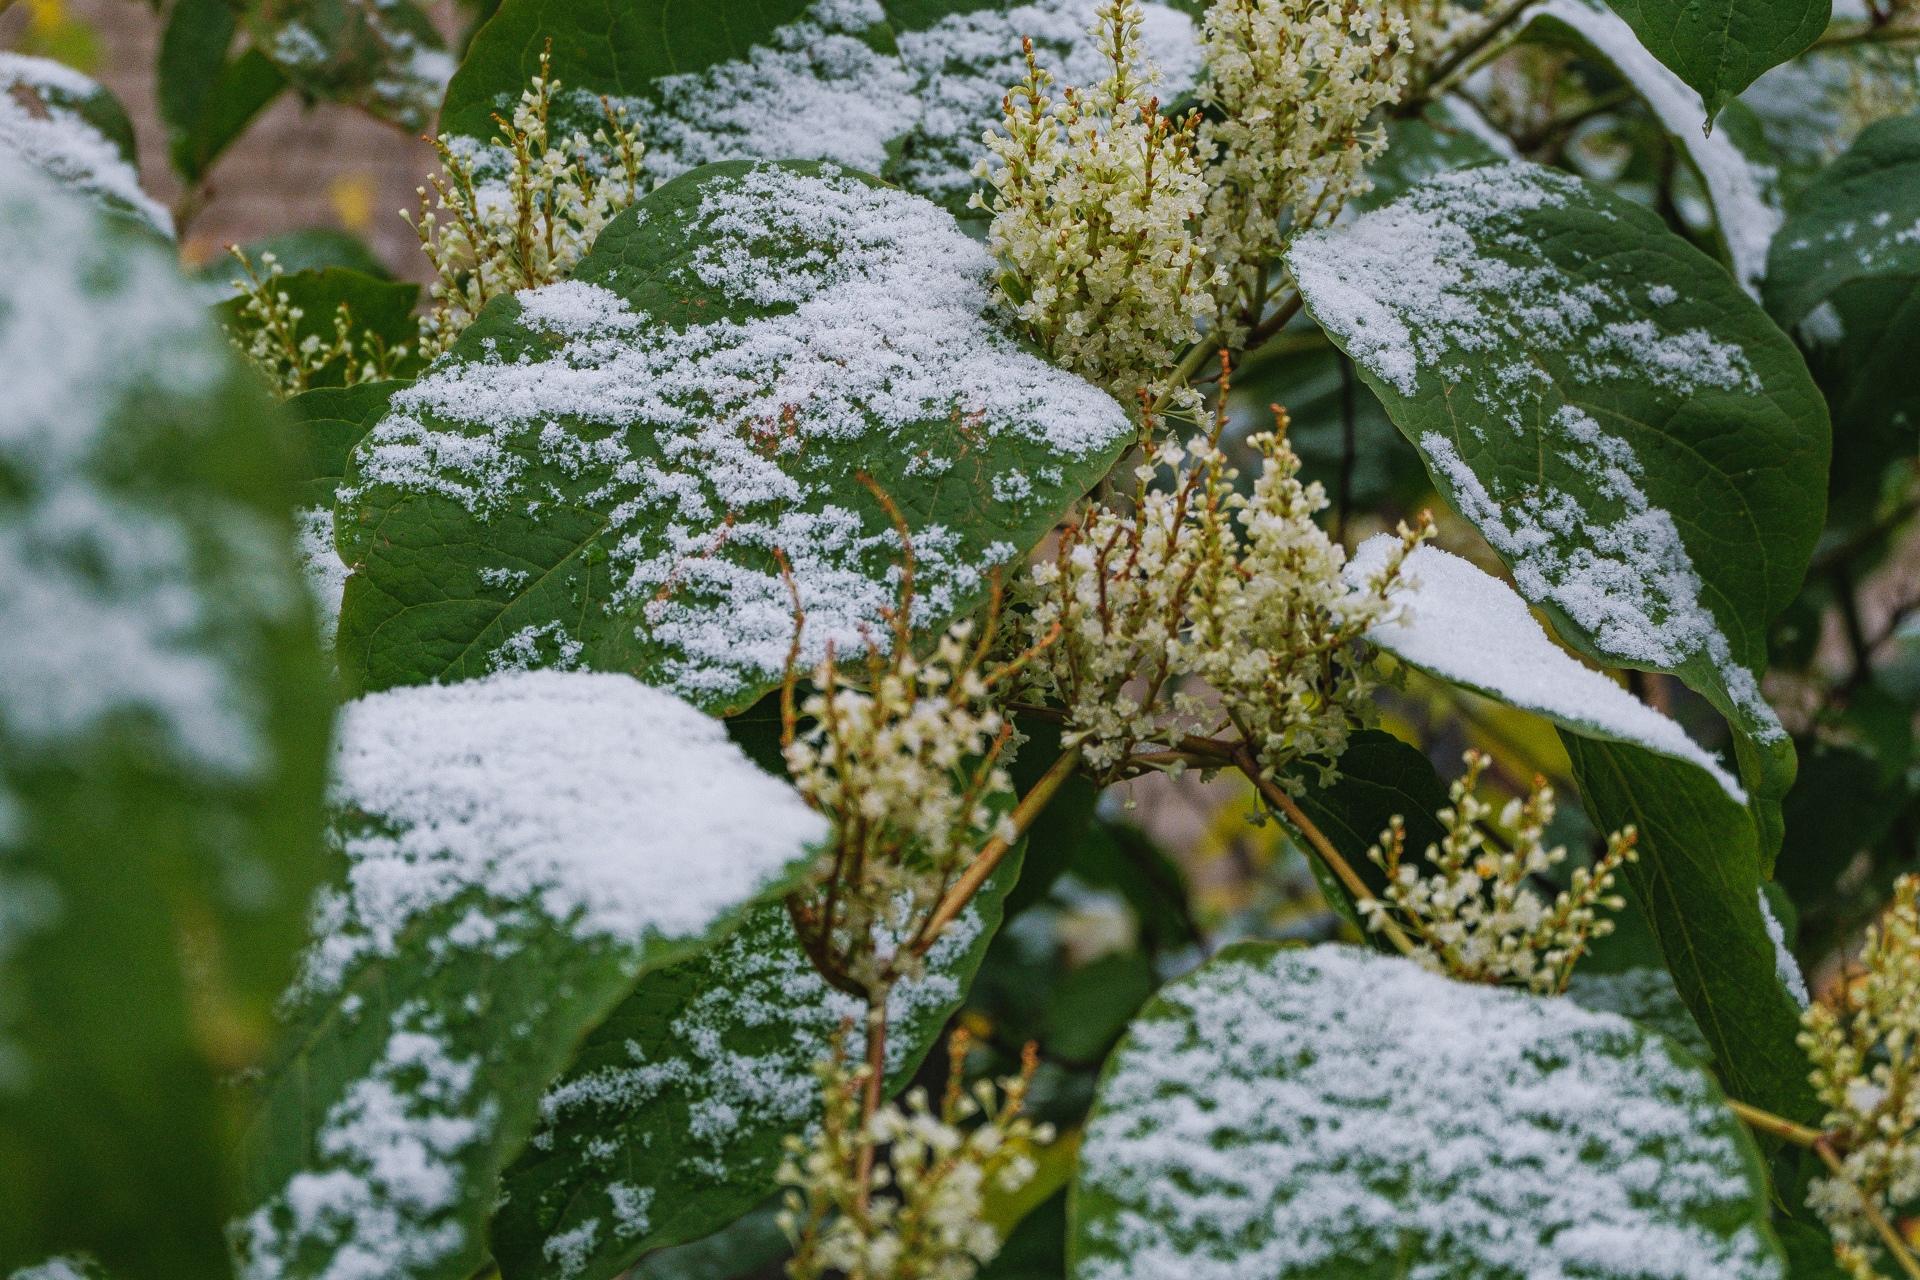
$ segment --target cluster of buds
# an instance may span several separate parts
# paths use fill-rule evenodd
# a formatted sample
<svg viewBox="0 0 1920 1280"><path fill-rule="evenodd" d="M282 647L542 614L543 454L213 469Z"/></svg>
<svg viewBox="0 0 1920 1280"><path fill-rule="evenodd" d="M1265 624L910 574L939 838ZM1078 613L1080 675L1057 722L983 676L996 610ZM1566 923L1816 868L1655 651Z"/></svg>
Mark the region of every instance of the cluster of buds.
<svg viewBox="0 0 1920 1280"><path fill-rule="evenodd" d="M493 154L475 155L463 141L443 134L435 142L445 175L431 178L431 189L419 188L419 218L401 212L413 226L437 277L429 287L434 306L421 322L421 348L430 358L445 351L491 297L564 279L609 221L638 198L644 147L625 109L602 97L604 125L592 133L550 138L549 111L558 82L549 75L549 55L543 51L540 66L509 120L494 117L501 132L492 140Z"/></svg>
<svg viewBox="0 0 1920 1280"><path fill-rule="evenodd" d="M869 995L910 974L926 942L919 934L984 838L1013 838L1007 802L1013 784L1001 762L1014 730L997 705L996 689L1017 667L990 668L987 659L995 640L997 598L977 639L972 621L956 623L924 656L915 654L908 626L911 585L894 615L892 645L868 644L863 670L840 668L831 649L812 675L813 691L801 701L791 664L783 695L783 750L788 772L803 798L834 821L835 841L823 881L791 904L799 937L821 972L846 990Z"/></svg>
<svg viewBox="0 0 1920 1280"><path fill-rule="evenodd" d="M1437 813L1446 835L1424 851L1425 872L1406 860L1405 823L1397 815L1368 856L1387 876L1384 897L1363 899L1357 907L1376 932L1394 924L1414 942L1413 958L1428 968L1463 981L1523 987L1539 994L1561 994L1591 941L1612 932L1613 921L1600 912L1620 910L1625 902L1612 891L1619 867L1635 858L1636 831L1630 826L1609 836L1605 851L1592 867L1573 870L1570 887L1548 900L1529 882L1548 874L1566 858L1565 847L1545 845L1545 833L1555 814L1553 790L1537 777L1527 797L1508 801L1498 822L1511 835L1504 841L1494 841L1483 826L1493 808L1475 794L1488 759L1477 751L1465 753L1465 774L1450 786L1450 805Z"/></svg>
<svg viewBox="0 0 1920 1280"><path fill-rule="evenodd" d="M1036 63L1031 39L1024 42L1027 77L1004 97L1002 127L985 138L993 161L983 160L975 172L992 186L991 198L976 191L971 203L994 213L988 245L1007 268L1002 285L1036 342L1061 364L1127 397L1148 386L1199 336L1198 325L1213 313L1214 274L1194 233L1206 201L1206 185L1196 148L1198 115L1177 122L1164 117L1152 89L1159 75L1140 50L1141 10L1135 0L1106 0L1092 31L1110 66L1105 80L1089 88L1064 87L1057 101L1048 95L1054 78Z"/></svg>
<svg viewBox="0 0 1920 1280"><path fill-rule="evenodd" d="M406 346L389 347L379 334L358 327L347 302L339 303L332 318L331 334L310 329L302 334L305 309L295 304L282 285L285 270L272 252L262 252L258 267L238 246L229 247L244 276L234 284L239 304L235 320L226 330L229 341L251 362L277 394L288 397L321 385L351 385L392 376L393 369L409 355Z"/></svg>
<svg viewBox="0 0 1920 1280"><path fill-rule="evenodd" d="M1889 1250L1906 1247L1899 1238L1901 1219L1920 1213L1920 875L1906 875L1896 884L1893 901L1880 922L1868 930L1858 972L1841 985L1831 1003L1816 1002L1807 1009L1800 1041L1814 1063L1813 1083L1828 1109L1823 1146L1834 1176L1814 1182L1808 1201L1831 1229L1837 1260L1855 1280L1872 1280Z"/></svg>
<svg viewBox="0 0 1920 1280"><path fill-rule="evenodd" d="M1032 1045L1025 1052L1022 1072L999 1083L981 1079L969 1091L962 1075L969 1037L962 1030L949 1041L950 1075L937 1109L921 1088L909 1091L903 1102L866 1106L870 1067L851 1064L841 1048L818 1069L826 1097L822 1123L810 1138L789 1137L779 1180L788 1188L779 1221L795 1247L786 1271L793 1280L816 1280L829 1274L856 1280L969 1280L1001 1247L999 1232L984 1218L988 1192L1015 1193L1035 1175L1034 1148L1053 1140L1050 1126L1031 1122L1021 1114L1037 1060Z"/></svg>
<svg viewBox="0 0 1920 1280"><path fill-rule="evenodd" d="M1355 591L1342 583L1343 552L1314 521L1327 502L1321 487L1298 482L1299 460L1287 443L1285 412L1275 409L1278 430L1252 438L1263 464L1250 496L1236 491L1237 474L1219 446L1224 410L1207 433L1185 445L1148 439L1128 508L1101 506L1063 530L1054 557L1037 564L1017 595L1027 628L1058 636L1034 661L1025 682L1029 693L1064 706L1068 740L1079 745L1086 768L1100 782L1114 781L1166 761L1179 768L1183 741L1231 732L1250 749L1265 774L1291 789L1300 785L1288 772L1305 760L1330 768L1367 711L1368 667L1361 641L1367 630L1391 615L1404 556L1431 533L1430 521L1402 530L1403 546L1371 580ZM1164 468L1174 472L1172 488L1154 487Z"/></svg>
<svg viewBox="0 0 1920 1280"><path fill-rule="evenodd" d="M1408 84L1414 31L1405 3L1397 0L1216 0L1203 19L1201 38L1207 72L1198 91L1209 115L1201 131L1202 152L1211 160L1210 188L1200 235L1223 274L1219 319L1221 341L1237 343L1264 307L1270 265L1293 234L1333 219L1352 195L1366 189L1365 169L1386 144L1375 114L1399 101Z"/></svg>

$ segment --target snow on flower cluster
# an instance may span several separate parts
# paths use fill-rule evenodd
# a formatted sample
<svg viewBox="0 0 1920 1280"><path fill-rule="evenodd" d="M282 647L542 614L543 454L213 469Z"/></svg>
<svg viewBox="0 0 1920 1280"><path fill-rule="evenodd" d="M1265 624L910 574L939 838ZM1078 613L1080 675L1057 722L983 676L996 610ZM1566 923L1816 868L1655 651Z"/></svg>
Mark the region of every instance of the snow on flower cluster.
<svg viewBox="0 0 1920 1280"><path fill-rule="evenodd" d="M613 591L603 606L612 614L639 614L643 635L672 652L662 676L687 696L711 698L785 670L794 628L792 596L772 553L785 553L807 622L800 661L811 667L827 652L860 653L896 599L900 536L835 462L837 443L859 440L911 456L908 473L939 476L959 466L982 481L1015 471L1029 486L1059 482L1058 465L1115 447L1132 433L1119 406L1092 387L1023 350L995 319L986 253L931 203L835 172L759 166L703 180L699 200L662 215L694 250L668 269L667 287L713 298L712 313L762 310L743 319L661 323L594 279L576 279L519 294L519 323L539 355L446 362L400 394L361 449L360 492L373 485L454 499L482 518L549 497L528 471L529 454L591 483L583 500L608 513ZM930 520L913 528L916 621L944 614L1020 549ZM1030 463L979 445L1006 437ZM1036 450L1055 461L1034 469Z"/></svg>

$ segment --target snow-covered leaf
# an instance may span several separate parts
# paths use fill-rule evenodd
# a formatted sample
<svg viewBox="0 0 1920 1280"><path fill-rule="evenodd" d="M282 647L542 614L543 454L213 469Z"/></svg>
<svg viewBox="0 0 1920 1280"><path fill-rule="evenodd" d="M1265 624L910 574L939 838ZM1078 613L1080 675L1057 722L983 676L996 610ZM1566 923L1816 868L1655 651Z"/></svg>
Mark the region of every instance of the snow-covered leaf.
<svg viewBox="0 0 1920 1280"><path fill-rule="evenodd" d="M1904 116L1870 125L1846 153L1823 171L1797 200L1774 245L1766 295L1770 311L1785 326L1799 323L1820 303L1850 283L1877 279L1920 280L1920 116Z"/></svg>
<svg viewBox="0 0 1920 1280"><path fill-rule="evenodd" d="M806 616L801 661L862 652L899 596L900 540L871 480L911 527L916 624L933 625L972 608L1134 439L1127 415L1105 393L1047 364L1009 335L992 303L988 255L935 205L832 168L739 162L698 170L656 190L608 227L569 281L493 301L451 354L392 400L392 412L360 444L336 514L336 534L354 574L347 587L338 655L350 684L375 688L516 666L572 664L630 671L713 709L741 710L779 682L793 640L794 618L783 554Z"/></svg>
<svg viewBox="0 0 1920 1280"><path fill-rule="evenodd" d="M1734 275L1749 292L1757 292L1766 271L1768 250L1783 217L1769 186L1770 174L1740 149L1725 129L1707 133L1700 128L1706 114L1699 92L1651 55L1625 21L1598 0L1544 0L1530 9L1528 21L1564 26L1610 65L1637 92L1670 137L1686 154L1699 176L1713 210L1715 223Z"/></svg>
<svg viewBox="0 0 1920 1280"><path fill-rule="evenodd" d="M1391 597L1400 609L1398 616L1369 630L1368 640L1427 673L1546 718L1577 734L1636 744L1705 771L1736 803L1746 803L1746 794L1717 758L1694 742L1674 720L1648 706L1614 680L1586 666L1555 643L1512 588L1461 557L1432 546L1422 546L1405 559L1406 583ZM1360 545L1345 571L1349 584L1357 587L1384 569L1399 539L1382 534Z"/></svg>
<svg viewBox="0 0 1920 1280"><path fill-rule="evenodd" d="M1297 242L1288 258L1311 313L1355 361L1400 428L1421 451L1438 488L1505 559L1523 596L1546 611L1564 639L1602 662L1676 673L1733 721L1741 772L1769 851L1778 846L1778 801L1793 777L1793 747L1759 689L1767 622L1794 598L1821 524L1829 435L1825 407L1797 351L1717 264L1667 230L1656 215L1569 176L1523 164L1441 174L1393 204Z"/></svg>
<svg viewBox="0 0 1920 1280"><path fill-rule="evenodd" d="M542 1103L542 1124L503 1182L507 1197L492 1229L496 1256L506 1280L607 1280L621 1274L645 1251L701 1238L732 1221L772 1192L784 1138L816 1122L821 1087L813 1071L844 1024L860 1025L862 1003L826 985L806 959L783 903L761 907L733 937L684 963L649 974L588 1038L575 1061ZM962 1001L1000 921L1005 896L1020 874L1017 850L930 952L926 974L897 988L889 1004L888 1092L904 1088ZM857 1029L848 1052L861 1053Z"/></svg>
<svg viewBox="0 0 1920 1280"><path fill-rule="evenodd" d="M1092 82L1102 73L1101 56L1089 35L1097 0L1044 0L1008 6L971 0L783 0L733 8L723 23L698 6L651 0L598 9L564 0L507 0L479 33L449 88L440 127L453 135L484 141L495 134L494 113L509 114L551 37L553 74L563 85L553 111L559 127L591 130L603 120L601 94L628 109L642 127L649 173L668 179L704 163L740 159L829 161L885 176L958 211L976 184L970 170L986 153L979 136L998 119L1002 94L1022 76L1021 38L1034 38L1037 56L1068 84ZM1163 73L1161 100L1170 101L1192 87L1200 66L1191 4L1147 1L1142 40Z"/></svg>
<svg viewBox="0 0 1920 1280"><path fill-rule="evenodd" d="M1767 1221L1767 1196L1759 1155L1707 1073L1669 1042L1622 1019L1558 999L1456 983L1402 959L1334 945L1302 950L1246 942L1165 989L1140 1017L1107 1065L1086 1134L1069 1238L1074 1280L1329 1280L1778 1280L1785 1272Z"/></svg>
<svg viewBox="0 0 1920 1280"><path fill-rule="evenodd" d="M257 1062L272 1034L272 1003L291 972L308 898L324 871L318 836L329 700L291 547L287 484L272 406L227 351L198 294L149 235L96 209L0 147L0 546L0 1135L0 1274L59 1250L84 1249L136 1280L220 1274L226 1256L221 1229L232 1191L225 1075Z"/></svg>
<svg viewBox="0 0 1920 1280"><path fill-rule="evenodd" d="M1703 97L1705 109L1700 125L1706 126L1722 106L1767 70L1800 54L1825 30L1830 17L1832 0L1623 0L1607 0L1653 54Z"/></svg>
<svg viewBox="0 0 1920 1280"><path fill-rule="evenodd" d="M409 130L422 130L434 119L455 64L430 16L413 0L252 0L245 8L246 26L256 49L306 97L347 103Z"/></svg>
<svg viewBox="0 0 1920 1280"><path fill-rule="evenodd" d="M235 1226L244 1276L455 1280L470 1276L486 1257L485 1225L499 1197L499 1172L532 1130L544 1092L583 1035L621 1001L644 970L682 960L738 923L744 908L789 885L825 826L788 786L753 767L716 722L669 695L620 675L523 671L476 682L385 691L349 704L343 715L332 791L344 877L315 907L316 935L288 1001L293 1017L286 1053L268 1075L249 1144L253 1210Z"/></svg>
<svg viewBox="0 0 1920 1280"><path fill-rule="evenodd" d="M0 50L0 149L10 150L60 182L88 196L103 207L170 239L174 232L170 212L140 187L131 122L114 96L92 79L56 61Z"/></svg>

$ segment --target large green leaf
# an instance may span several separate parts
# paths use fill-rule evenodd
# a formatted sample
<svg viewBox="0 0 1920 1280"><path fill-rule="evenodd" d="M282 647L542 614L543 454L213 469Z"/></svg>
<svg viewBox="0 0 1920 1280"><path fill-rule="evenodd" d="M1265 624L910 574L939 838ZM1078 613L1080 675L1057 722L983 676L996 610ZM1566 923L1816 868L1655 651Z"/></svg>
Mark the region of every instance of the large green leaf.
<svg viewBox="0 0 1920 1280"><path fill-rule="evenodd" d="M286 87L287 80L268 58L253 48L244 49L229 57L238 24L235 8L225 0L175 0L162 36L155 66L157 105L169 131L170 155L175 170L190 183L201 178L263 108Z"/></svg>
<svg viewBox="0 0 1920 1280"><path fill-rule="evenodd" d="M324 872L318 835L329 702L292 553L286 471L272 406L231 358L197 295L160 248L0 151L0 367L8 371L0 432L0 1174L0 1273L63 1249L88 1249L124 1276L155 1280L218 1274L226 1263L221 1227L231 1199L230 1117L221 1077L257 1062L271 1037L273 1001L290 974L310 892Z"/></svg>
<svg viewBox="0 0 1920 1280"><path fill-rule="evenodd" d="M1532 166L1508 164L1443 175L1350 224L1301 238L1288 257L1311 313L1354 358L1400 428L1422 452L1438 488L1508 562L1521 593L1549 614L1563 638L1606 663L1676 673L1733 721L1737 756L1769 856L1779 841L1778 800L1793 779L1793 747L1759 689L1768 620L1793 600L1821 525L1830 433L1824 406L1798 352L1718 265L1668 231L1654 214L1574 178Z"/></svg>
<svg viewBox="0 0 1920 1280"><path fill-rule="evenodd" d="M864 1006L822 981L802 950L783 904L762 907L728 941L680 965L654 972L590 1035L575 1061L542 1103L543 1124L503 1182L506 1197L494 1226L495 1255L507 1280L607 1280L624 1272L642 1252L700 1238L738 1217L773 1190L784 1137L807 1130L817 1116L821 1088L814 1070L843 1026L859 1024ZM1005 894L1019 876L1019 856L1010 857L929 953L926 974L896 989L889 1004L887 1088L903 1089L959 1007L1000 922Z"/></svg>
<svg viewBox="0 0 1920 1280"><path fill-rule="evenodd" d="M1722 106L1768 69L1801 53L1825 30L1831 15L1831 0L1607 0L1653 54L1704 98L1706 126Z"/></svg>
<svg viewBox="0 0 1920 1280"><path fill-rule="evenodd" d="M480 682L387 691L349 705L343 717L333 793L345 875L315 910L318 933L290 1001L295 1013L285 1054L268 1075L249 1147L253 1212L235 1227L245 1276L283 1278L349 1275L464 1280L486 1259L485 1225L499 1197L499 1174L534 1126L542 1095L584 1034L623 999L643 971L684 959L738 923L741 908L788 886L825 825L790 789L749 763L715 722L675 698L618 675L527 671Z"/></svg>
<svg viewBox="0 0 1920 1280"><path fill-rule="evenodd" d="M248 0L243 9L247 29L257 50L307 98L344 102L410 130L422 130L434 119L455 64L430 16L413 0Z"/></svg>
<svg viewBox="0 0 1920 1280"><path fill-rule="evenodd" d="M101 206L165 237L173 236L172 215L140 187L131 122L117 100L101 85L68 67L48 59L0 50L0 148L19 156L62 183L87 195Z"/></svg>
<svg viewBox="0 0 1920 1280"><path fill-rule="evenodd" d="M1243 942L1162 991L1109 1061L1086 1133L1068 1238L1075 1280L1393 1279L1408 1276L1590 1280L1779 1280L1785 1269L1767 1222L1765 1179L1757 1152L1710 1077L1684 1051L1616 1016L1589 1012L1569 1001L1455 983L1400 959L1335 945L1300 950Z"/></svg>
<svg viewBox="0 0 1920 1280"><path fill-rule="evenodd" d="M1856 280L1920 278L1920 148L1920 114L1881 121L1867 128L1846 153L1821 173L1796 202L1774 245L1766 294L1769 309L1783 325L1795 324L1835 291Z"/></svg>
<svg viewBox="0 0 1920 1280"><path fill-rule="evenodd" d="M1700 770L1629 744L1563 735L1584 802L1594 821L1606 828L1637 827L1640 858L1625 869L1624 879L1643 917L1651 924L1667 968L1707 1042L1729 1094L1807 1123L1820 1112L1807 1078L1808 1065L1797 1045L1801 1009L1782 981L1781 966L1761 906L1762 863L1753 828L1740 808Z"/></svg>
<svg viewBox="0 0 1920 1280"><path fill-rule="evenodd" d="M447 90L442 131L478 140L494 136L494 113L509 114L551 38L552 71L563 87L553 113L561 127L591 129L602 120L601 94L631 111L647 140L649 172L668 179L701 164L732 159L821 159L898 179L908 189L959 209L975 185L972 164L986 155L979 136L998 120L1002 94L1023 75L1021 38L1033 37L1038 58L1070 83L1086 84L1102 73L1098 50L1088 35L1096 0L1054 0L1015 7L992 0L772 0L728 7L724 15L669 0L584 4L569 0L507 0L481 31ZM1143 40L1166 74L1159 91L1168 102L1191 87L1199 69L1192 4L1148 3Z"/></svg>
<svg viewBox="0 0 1920 1280"><path fill-rule="evenodd" d="M903 548L876 486L910 526L916 623L930 626L975 607L999 569L1014 564L1111 465L1134 433L1116 402L1026 350L1003 328L990 293L988 256L934 205L838 171L740 162L698 170L658 189L609 225L570 281L496 300L359 446L335 516L341 550L356 570L347 587L338 653L349 684L370 688L481 673L494 666L566 663L630 671L714 709L742 710L780 681L794 637L790 584L806 614L801 660L863 652L898 599Z"/></svg>

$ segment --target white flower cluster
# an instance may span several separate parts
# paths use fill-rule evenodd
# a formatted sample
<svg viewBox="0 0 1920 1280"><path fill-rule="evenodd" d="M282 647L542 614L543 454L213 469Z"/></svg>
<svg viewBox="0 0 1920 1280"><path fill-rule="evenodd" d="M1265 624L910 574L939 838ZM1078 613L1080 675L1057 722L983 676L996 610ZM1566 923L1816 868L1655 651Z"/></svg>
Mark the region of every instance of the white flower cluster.
<svg viewBox="0 0 1920 1280"><path fill-rule="evenodd" d="M1313 520L1327 504L1321 487L1298 482L1299 461L1285 440L1283 414L1280 431L1252 438L1264 461L1250 497L1235 491L1236 474L1218 445L1219 427L1181 447L1169 442L1151 444L1135 473L1137 487L1129 509L1101 507L1064 530L1053 559L1036 564L1017 596L1030 637L1059 634L1034 660L1025 681L1030 691L1065 706L1068 739L1080 743L1087 771L1105 782L1139 771L1139 748L1153 743L1177 751L1183 739L1233 731L1249 746L1268 775L1296 787L1283 771L1305 759L1331 766L1364 713L1368 671L1358 643L1366 630L1392 613L1389 597L1405 554L1428 535L1428 526L1403 530L1403 550L1361 591L1348 591L1340 577L1345 554ZM1177 472L1172 489L1150 488L1161 467Z"/></svg>
<svg viewBox="0 0 1920 1280"><path fill-rule="evenodd" d="M1332 219L1352 194L1366 189L1365 167L1385 147L1385 133L1374 121L1377 111L1399 101L1408 84L1414 31L1405 0L1216 0L1204 17L1201 38L1207 72L1198 91L1209 112L1200 134L1211 187L1199 236L1224 276L1219 323L1222 341L1238 342L1264 306L1270 265L1293 234Z"/></svg>
<svg viewBox="0 0 1920 1280"><path fill-rule="evenodd" d="M810 899L796 906L796 923L815 958L863 990L898 977L907 949L879 955L884 939L911 939L985 836L1014 834L1000 798L1012 794L1012 781L999 762L1013 729L993 702L994 676L982 668L986 646L971 644L973 625L962 621L941 637L928 657L917 657L906 634L898 634L889 655L870 649L863 681L856 686L829 656L812 675L817 689L798 706L798 715L812 723L803 733L789 729L783 755L794 784L811 805L834 820L835 836L830 872Z"/></svg>
<svg viewBox="0 0 1920 1280"><path fill-rule="evenodd" d="M1893 901L1880 922L1867 933L1859 974L1845 983L1833 1005L1817 1001L1806 1010L1800 1041L1815 1064L1812 1080L1828 1110L1825 1123L1830 1151L1837 1153L1833 1178L1815 1181L1807 1200L1832 1231L1837 1261L1857 1280L1873 1280L1889 1246L1873 1219L1889 1225L1920 1212L1920 875L1909 874L1896 883Z"/></svg>
<svg viewBox="0 0 1920 1280"><path fill-rule="evenodd" d="M483 164L460 140L444 135L435 140L445 175L430 178L435 207L430 209L428 187L419 188L420 210L417 220L405 212L437 274L429 290L435 305L421 323L421 350L430 357L445 351L491 297L563 280L607 223L637 199L644 148L624 108L602 99L605 125L589 136L579 132L550 139L548 122L551 99L560 82L549 76L549 56L543 52L539 69L507 122L495 117L502 131L491 143L501 153ZM480 178L480 169L504 165L505 178Z"/></svg>
<svg viewBox="0 0 1920 1280"><path fill-rule="evenodd" d="M789 1188L779 1220L796 1247L787 1274L795 1280L814 1280L831 1274L853 1280L969 1280L997 1253L1003 1241L984 1213L988 1192L1018 1192L1037 1172L1031 1150L1052 1140L1051 1126L1034 1124L1020 1115L1036 1061L1030 1047L1019 1076L964 1088L962 1072L968 1037L961 1031L950 1042L950 1080L937 1110L920 1087L909 1091L903 1102L878 1105L863 1126L860 1114L868 1067L850 1067L840 1054L820 1068L826 1095L825 1117L813 1141L790 1137L779 1180ZM885 1149L884 1161L873 1159L876 1149Z"/></svg>
<svg viewBox="0 0 1920 1280"><path fill-rule="evenodd" d="M1004 98L1002 131L990 131L984 140L993 156L975 171L993 187L990 200L977 191L971 203L993 211L989 248L1009 268L1003 284L1036 341L1063 365L1105 386L1125 402L1144 390L1158 391L1155 381L1199 335L1199 324L1213 313L1214 274L1193 232L1206 200L1206 185L1195 149L1197 116L1176 123L1164 117L1152 89L1159 77L1140 49L1141 10L1135 0L1109 0L1100 7L1093 32L1110 65L1106 79L1088 89L1065 87L1057 101L1048 95L1053 76L1036 64L1031 39L1025 42L1028 76Z"/></svg>
<svg viewBox="0 0 1920 1280"><path fill-rule="evenodd" d="M1366 899L1356 904L1373 930L1397 923L1418 945L1413 958L1431 970L1468 982L1520 986L1541 994L1561 994L1590 942L1611 932L1614 923L1599 910L1619 910L1625 902L1611 891L1620 865L1635 858L1633 827L1614 833L1594 867L1574 869L1570 887L1548 901L1528 883L1532 877L1549 873L1567 857L1564 847L1544 845L1545 833L1556 811L1552 789L1537 778L1527 798L1508 801L1498 824L1511 833L1502 849L1482 827L1493 809L1475 794L1488 758L1473 750L1465 755L1466 773L1450 787L1451 804L1436 814L1447 831L1441 842L1425 849L1426 873L1407 860L1404 822L1397 814L1368 857L1386 873L1384 899Z"/></svg>
<svg viewBox="0 0 1920 1280"><path fill-rule="evenodd" d="M330 336L318 331L301 332L305 309L295 304L280 283L285 272L274 253L262 252L258 266L266 271L264 279L246 254L236 246L229 248L245 275L233 285L240 303L234 323L226 327L228 339L254 366L281 397L296 395L318 385L352 385L391 376L394 368L409 355L405 345L389 348L379 334L357 327L348 304L342 301L335 310Z"/></svg>

